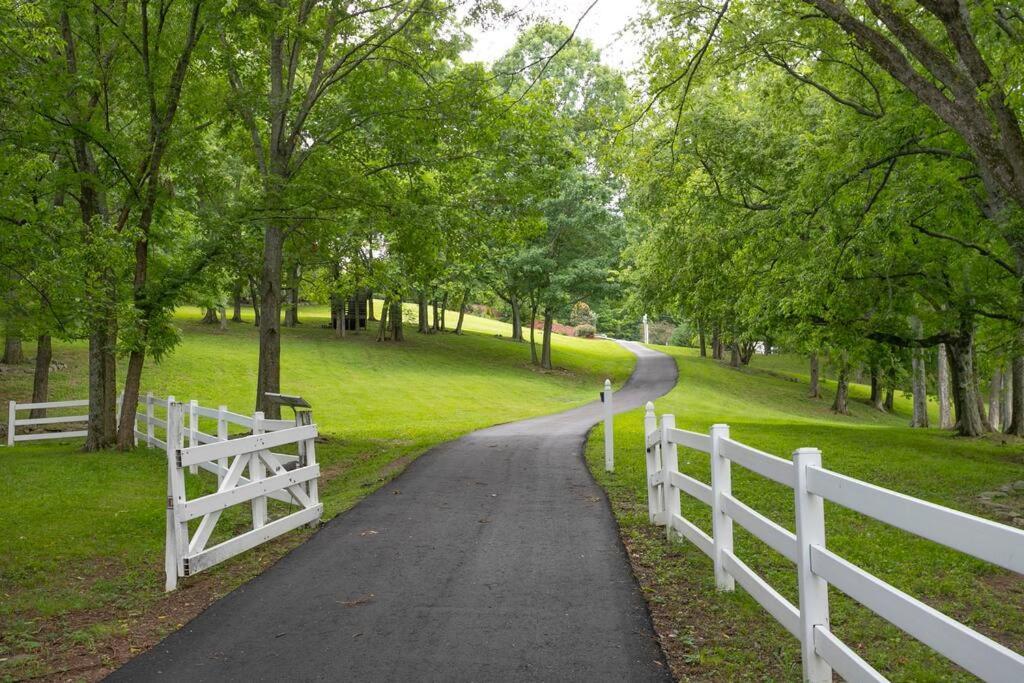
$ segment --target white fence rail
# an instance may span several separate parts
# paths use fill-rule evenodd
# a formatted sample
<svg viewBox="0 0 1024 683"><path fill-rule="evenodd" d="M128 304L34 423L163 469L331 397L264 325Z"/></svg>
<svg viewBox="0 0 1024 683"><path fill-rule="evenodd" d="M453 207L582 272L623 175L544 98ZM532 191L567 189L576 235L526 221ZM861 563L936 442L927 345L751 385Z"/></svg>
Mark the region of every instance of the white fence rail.
<svg viewBox="0 0 1024 683"><path fill-rule="evenodd" d="M89 400L78 400L20 403L9 400L6 445L11 446L18 442L58 439L80 438L87 436L87 430L80 428L88 419L88 414L56 415L46 415L35 417L18 418L17 413L25 411L39 411L45 413L53 410L62 411L74 408L88 408ZM51 425L74 425L79 428L66 429L62 431L50 429ZM34 427L38 429L28 432L18 433L18 427ZM122 397L119 395L117 406L119 418ZM46 428L40 431L40 427Z"/></svg>
<svg viewBox="0 0 1024 683"><path fill-rule="evenodd" d="M669 539L675 534L692 542L713 561L718 590L732 591L736 581L801 643L804 680L819 683L832 682L833 671L848 681L883 681L887 680L836 636L829 626L828 586L832 586L981 679L991 681L1024 681L1024 657L901 591L825 548L824 499L1017 573L1024 573L1024 531L900 494L830 471L822 466L820 450L799 448L788 461L730 439L728 425L714 425L708 435L676 429L673 415L663 415L659 426L653 404L648 403L644 421L650 522L665 526ZM733 463L794 490L796 530L791 532L738 500L731 491L731 467ZM735 555L733 544L733 523L737 523L796 566L799 606L791 603ZM711 469L710 485L679 472L677 448L681 446L709 454ZM681 515L681 492L711 507L712 531L711 536Z"/></svg>
<svg viewBox="0 0 1024 683"><path fill-rule="evenodd" d="M266 419L259 411L250 418L228 411L222 406L215 410L204 408L193 401L188 404L175 402L171 396L166 403L166 450L168 461L168 486L165 555L166 591L175 590L179 578L188 577L222 561L305 524L314 525L321 519L323 507L318 496L319 467L315 457L315 440L318 434L309 411L296 411L295 421ZM252 529L209 547L209 542L223 511L233 506L246 504L251 507ZM185 483L186 468L194 474L199 468L214 473L218 483L216 491L191 499L187 498ZM298 508L275 520L269 521L267 503L268 497ZM228 439L228 423L249 426L252 435ZM202 432L199 428L199 417L217 419L217 436ZM291 445L297 446L298 455L290 455L270 450ZM200 520L191 533L189 523Z"/></svg>

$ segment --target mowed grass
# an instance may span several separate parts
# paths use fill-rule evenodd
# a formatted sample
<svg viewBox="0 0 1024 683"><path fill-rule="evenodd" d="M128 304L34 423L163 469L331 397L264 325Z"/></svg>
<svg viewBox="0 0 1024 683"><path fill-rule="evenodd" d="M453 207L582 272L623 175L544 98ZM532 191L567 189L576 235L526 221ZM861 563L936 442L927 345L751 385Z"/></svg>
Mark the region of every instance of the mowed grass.
<svg viewBox="0 0 1024 683"><path fill-rule="evenodd" d="M677 388L656 402L657 414L674 413L679 427L705 433L713 423L728 423L733 438L786 459L797 447L820 447L825 467L893 490L983 516L992 516L977 495L1024 478L1024 450L1020 441L999 436L966 440L936 429L909 429L910 399L898 394L895 415L884 415L867 405L867 386L853 386L852 416L836 416L829 411L834 384L826 383L824 400L807 399L807 379L792 372L799 364L793 359L756 356L750 369L736 370L682 349L658 347L675 357L681 374ZM665 542L664 528L648 525L641 410L637 410L615 418L616 473L608 475L603 469L603 431L599 426L591 436L588 451L589 466L607 491L676 674L686 679L716 681L753 680L789 681L801 679L799 644L738 585L735 594L716 593L711 561L687 541ZM826 507L828 547L859 566L1017 651L1024 651L1024 579L829 503ZM830 600L833 630L886 676L899 681L974 680L970 675L832 588ZM793 531L793 491L733 465L733 490L739 499ZM794 566L736 524L736 554L792 602L797 603ZM708 455L680 448L680 470L710 483ZM710 513L707 507L683 494L683 515L710 533ZM800 379L799 383L778 375L780 369Z"/></svg>
<svg viewBox="0 0 1024 683"><path fill-rule="evenodd" d="M405 343L376 343L375 328L339 340L324 326L329 320L326 307L302 307L300 328L283 329L282 391L309 399L324 442L316 447L322 470L321 494L327 519L338 514L400 472L412 458L434 445L488 425L559 411L593 400L606 376L620 385L631 373L635 357L611 342L554 336L555 372L541 372L529 364L529 345L510 342L510 326L495 321L467 316L464 335L442 334L420 335L408 324ZM113 640L130 637L136 623L161 597L166 469L164 453L142 447L131 453L81 453L81 439L0 448L0 647L0 679L53 673L55 649L91 653L112 666L119 658L106 654ZM184 308L177 313L183 342L160 363L147 362L142 390L251 414L255 395L258 340L254 325L232 323L226 331L200 323L200 310ZM56 344L55 359L68 367L51 373L51 400L86 397L86 352L83 344ZM211 571L220 593L256 573L281 552L260 550L244 554ZM31 394L31 364L0 373L0 401L27 401ZM244 530L250 521L245 511L221 518L221 533ZM192 495L210 488L212 477L188 477ZM173 604L160 603L166 630L174 627ZM205 578L185 579L183 595ZM449 327L454 328L455 316L449 311Z"/></svg>

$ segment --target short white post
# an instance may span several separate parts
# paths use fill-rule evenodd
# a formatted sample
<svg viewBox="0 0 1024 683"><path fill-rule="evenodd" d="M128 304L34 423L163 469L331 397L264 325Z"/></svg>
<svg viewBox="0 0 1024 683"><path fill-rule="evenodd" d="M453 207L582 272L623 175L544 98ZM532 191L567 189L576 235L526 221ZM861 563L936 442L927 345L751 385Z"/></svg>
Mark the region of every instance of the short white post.
<svg viewBox="0 0 1024 683"><path fill-rule="evenodd" d="M665 504L665 514L666 536L668 540L672 540L673 521L676 516L681 516L680 493L678 489L673 486L671 474L679 471L678 462L678 446L669 440L669 430L675 429L675 417L671 414L664 414L661 420L661 441L663 472L663 483L662 487Z"/></svg>
<svg viewBox="0 0 1024 683"><path fill-rule="evenodd" d="M7 446L13 446L15 442L15 427L17 406L16 401L9 401L8 421L7 438Z"/></svg>
<svg viewBox="0 0 1024 683"><path fill-rule="evenodd" d="M808 491L806 475L807 467L821 467L821 452L815 448L799 448L793 454L795 474L794 488L796 513L797 561L803 678L806 683L830 683L832 679L832 668L817 652L814 645L814 627L829 628L828 583L812 572L810 554L812 546L825 547L824 507L822 498Z"/></svg>
<svg viewBox="0 0 1024 683"><path fill-rule="evenodd" d="M647 314L643 314L643 338L645 344L649 344L649 323Z"/></svg>
<svg viewBox="0 0 1024 683"><path fill-rule="evenodd" d="M228 411L225 405L218 406L217 431L217 441L225 441L229 440L228 425L226 414ZM218 487L222 482L228 467L228 458L223 458L218 461L221 470L218 474Z"/></svg>
<svg viewBox="0 0 1024 683"><path fill-rule="evenodd" d="M123 407L124 392L122 392L117 396L116 409L116 424L120 425L121 418Z"/></svg>
<svg viewBox="0 0 1024 683"><path fill-rule="evenodd" d="M644 437L643 442L645 453L649 511L649 521L654 524L659 524L663 509L658 486L653 481L653 477L658 471L657 444L647 445L648 435L657 430L657 419L653 402L647 402L644 420Z"/></svg>
<svg viewBox="0 0 1024 683"><path fill-rule="evenodd" d="M147 392L146 397L146 443L148 448L154 447L155 433L155 426L153 422L154 414L154 398L152 392Z"/></svg>
<svg viewBox="0 0 1024 683"><path fill-rule="evenodd" d="M175 402L173 397L168 397L167 406L166 450L168 471L168 485L165 554L165 590L170 591L176 588L178 576L186 576L185 559L188 548L188 522L175 523L174 505L185 501L185 484L184 473L178 463L178 454L184 443L184 412L182 404Z"/></svg>
<svg viewBox="0 0 1024 683"><path fill-rule="evenodd" d="M196 433L198 429L198 401L193 399L189 401L188 414L188 444L190 448L197 445L197 437ZM189 472L194 475L198 473L198 465L189 465Z"/></svg>
<svg viewBox="0 0 1024 683"><path fill-rule="evenodd" d="M610 380L606 379L602 395L604 411L604 436L605 458L605 467L607 472L614 472L614 424L613 393Z"/></svg>
<svg viewBox="0 0 1024 683"><path fill-rule="evenodd" d="M266 522L267 506L267 500L264 495L251 500L253 529L263 528ZM250 481L254 483L265 478L265 465L258 452L251 453L248 468ZM256 411L253 416L253 434L261 434L265 431L263 423L265 414L261 411Z"/></svg>
<svg viewBox="0 0 1024 683"><path fill-rule="evenodd" d="M732 519L724 512L723 495L731 495L731 462L721 454L721 439L729 438L729 426L724 424L716 424L711 427L710 435L712 443L711 464L712 510L712 525L714 548L714 567L717 589L721 591L733 591L735 586L734 578L726 571L723 561L724 553L733 551L733 528Z"/></svg>

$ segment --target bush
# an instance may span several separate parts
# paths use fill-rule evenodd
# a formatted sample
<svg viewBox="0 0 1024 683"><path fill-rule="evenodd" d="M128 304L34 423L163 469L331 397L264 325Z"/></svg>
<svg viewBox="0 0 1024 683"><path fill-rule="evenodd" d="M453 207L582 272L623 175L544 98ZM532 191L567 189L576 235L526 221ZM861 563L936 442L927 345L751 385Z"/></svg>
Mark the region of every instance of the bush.
<svg viewBox="0 0 1024 683"><path fill-rule="evenodd" d="M696 336L692 328L688 324L684 323L677 326L672 333L669 340L670 345L683 347L692 347L696 346Z"/></svg>
<svg viewBox="0 0 1024 683"><path fill-rule="evenodd" d="M596 333L596 329L593 325L587 324L582 324L574 328L574 337L593 338Z"/></svg>

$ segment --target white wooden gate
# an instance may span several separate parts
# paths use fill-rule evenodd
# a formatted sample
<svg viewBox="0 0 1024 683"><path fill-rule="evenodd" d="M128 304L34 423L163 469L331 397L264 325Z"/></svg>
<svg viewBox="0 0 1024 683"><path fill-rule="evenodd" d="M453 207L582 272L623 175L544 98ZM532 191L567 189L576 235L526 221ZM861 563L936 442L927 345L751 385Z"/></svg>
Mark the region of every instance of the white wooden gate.
<svg viewBox="0 0 1024 683"><path fill-rule="evenodd" d="M319 467L315 458L315 440L318 433L308 411L297 411L294 426L267 431L268 426L281 427L281 420L265 420L262 413L256 413L252 419L253 435L184 447L186 432L197 442L194 418L185 428L186 404L169 401L167 415L167 447L168 471L165 557L166 591L174 590L180 577L190 576L302 525L319 523L323 508L318 496ZM241 504L250 504L253 529L208 547L211 536L224 509ZM185 476L189 468L200 468L217 474L217 491L189 500L186 495ZM268 519L267 501L268 497L299 508L273 521ZM271 451L292 444L298 445L298 457ZM190 533L190 523L199 519L198 525Z"/></svg>

